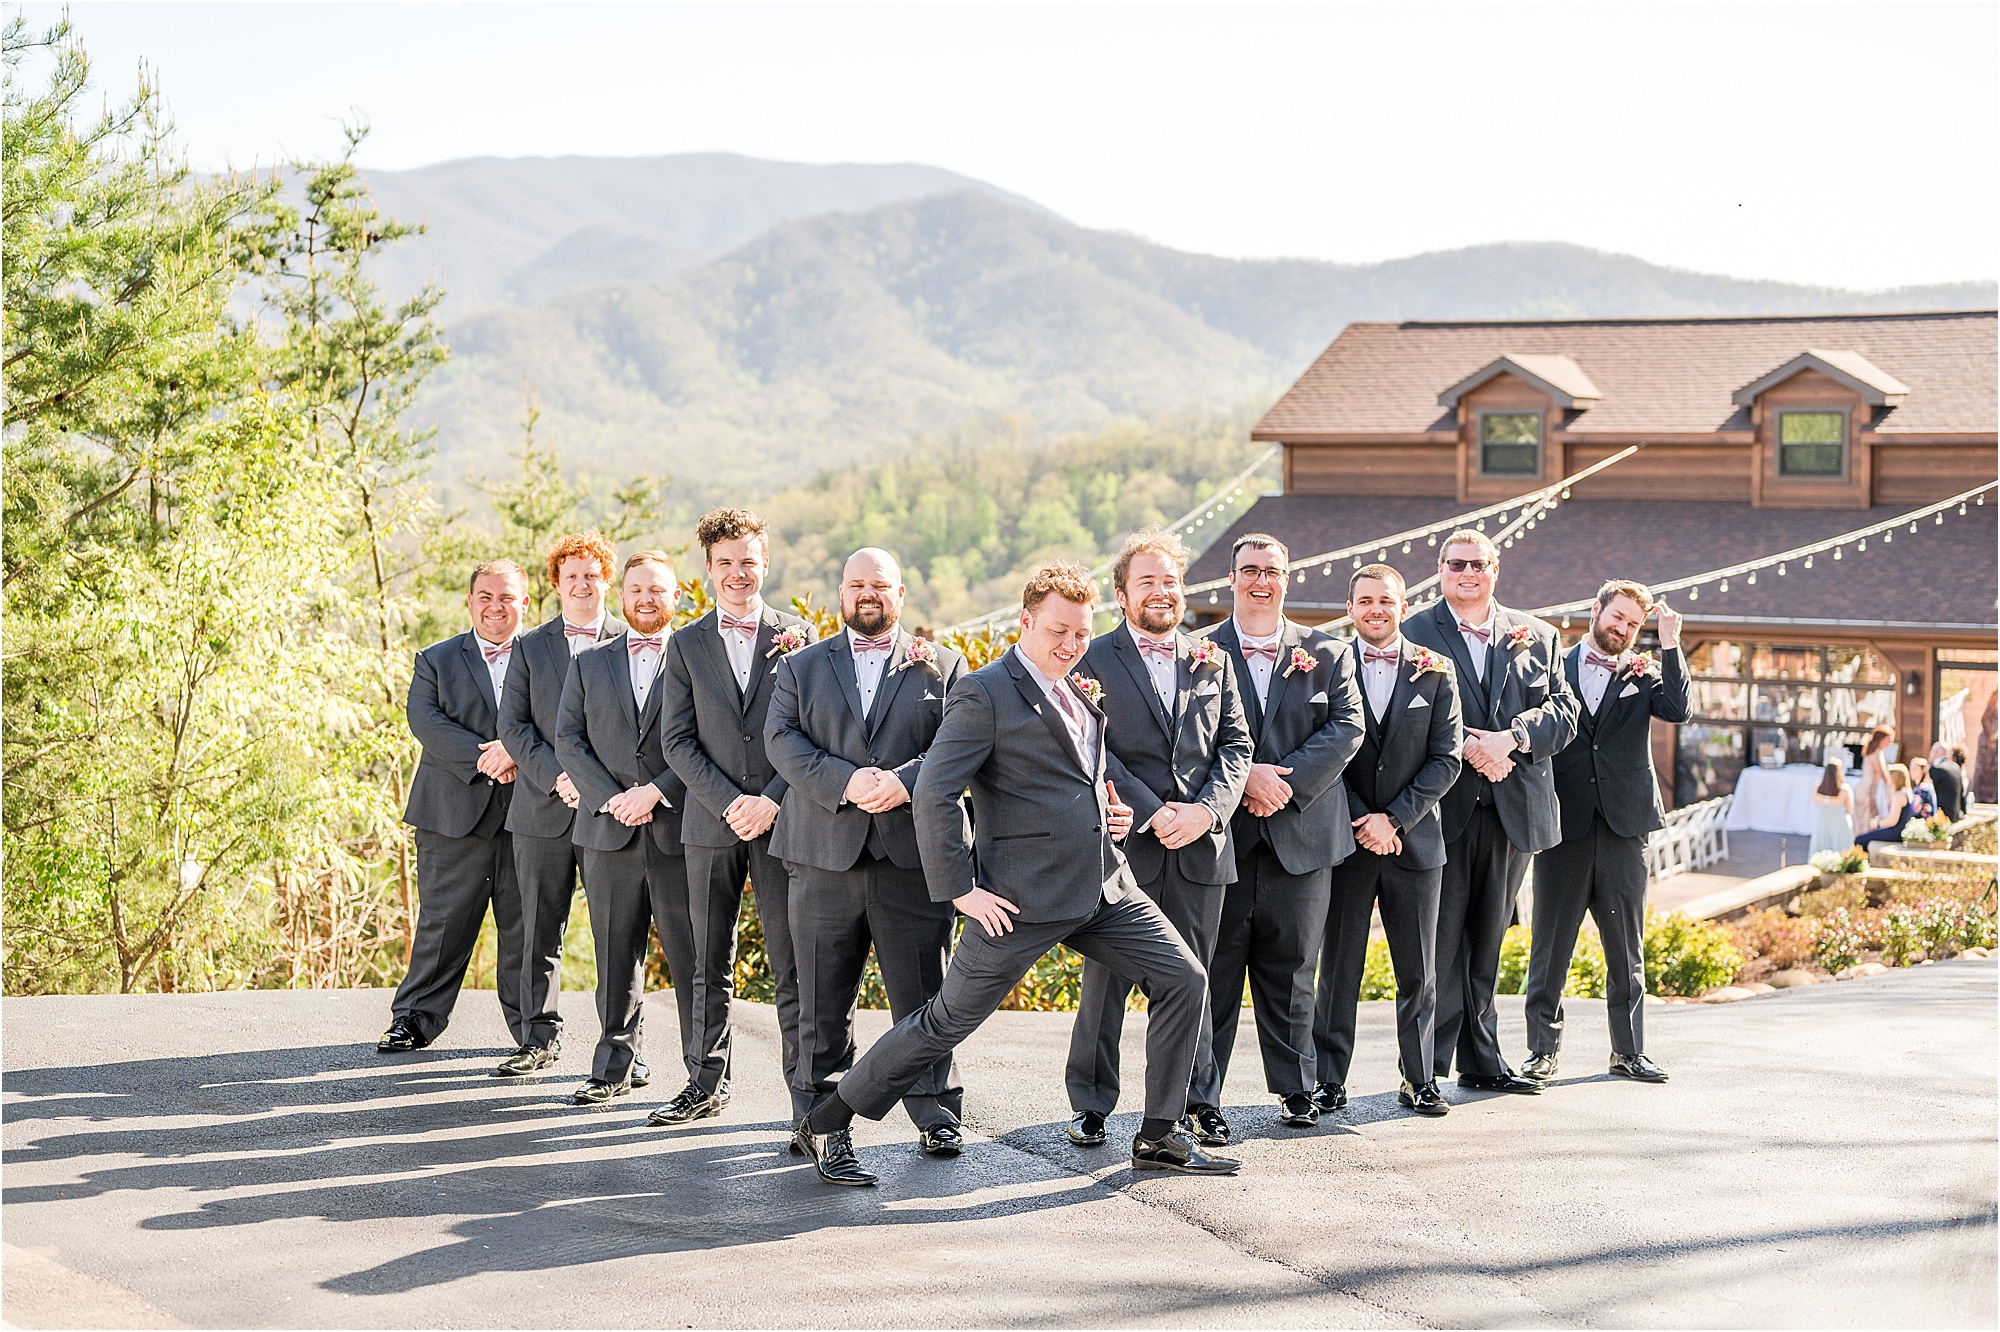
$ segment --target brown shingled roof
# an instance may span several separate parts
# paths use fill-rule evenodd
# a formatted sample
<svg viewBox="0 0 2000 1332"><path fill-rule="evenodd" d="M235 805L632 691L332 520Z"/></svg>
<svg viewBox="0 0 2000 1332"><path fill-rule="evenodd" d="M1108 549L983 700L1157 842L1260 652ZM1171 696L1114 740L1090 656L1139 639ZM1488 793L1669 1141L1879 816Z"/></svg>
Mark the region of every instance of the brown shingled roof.
<svg viewBox="0 0 2000 1332"><path fill-rule="evenodd" d="M1254 428L1255 439L1379 433L1398 435L1453 429L1452 412L1437 405L1438 395L1503 355L1567 355L1603 396L1568 427L1587 432L1680 433L1749 428L1748 410L1732 402L1733 393L1813 348L1856 354L1910 388L1906 401L1890 409L1874 428L1886 433L1992 433L2000 424L1996 401L1996 312L1975 311L1904 315L1642 320L1356 323L1349 325Z"/></svg>

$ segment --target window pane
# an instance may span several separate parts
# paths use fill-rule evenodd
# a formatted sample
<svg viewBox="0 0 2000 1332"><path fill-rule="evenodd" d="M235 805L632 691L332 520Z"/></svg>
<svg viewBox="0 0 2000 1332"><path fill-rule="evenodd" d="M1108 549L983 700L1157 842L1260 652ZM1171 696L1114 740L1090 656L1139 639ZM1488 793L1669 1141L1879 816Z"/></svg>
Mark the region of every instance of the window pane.
<svg viewBox="0 0 2000 1332"><path fill-rule="evenodd" d="M1782 412L1779 421L1781 475L1816 476L1839 476L1843 473L1845 416L1837 412Z"/></svg>
<svg viewBox="0 0 2000 1332"><path fill-rule="evenodd" d="M1678 727L1678 755L1676 781L1676 804L1686 805L1732 792L1743 764L1744 736L1740 727L1689 724Z"/></svg>
<svg viewBox="0 0 2000 1332"><path fill-rule="evenodd" d="M1956 663L1960 662L1993 664L2000 661L2000 652L1993 649L1950 648L1937 650L1936 656L1939 663Z"/></svg>
<svg viewBox="0 0 2000 1332"><path fill-rule="evenodd" d="M1511 444L1532 446L1539 443L1539 415L1534 413L1489 413L1482 417L1483 442L1487 444Z"/></svg>
<svg viewBox="0 0 2000 1332"><path fill-rule="evenodd" d="M1867 737L1865 732L1853 730L1836 729L1823 732L1819 762L1840 761L1850 771L1859 770L1862 751Z"/></svg>
<svg viewBox="0 0 2000 1332"><path fill-rule="evenodd" d="M1827 649L1827 680L1844 683L1895 685L1897 681L1897 673L1869 648L1843 647L1834 646Z"/></svg>
<svg viewBox="0 0 2000 1332"><path fill-rule="evenodd" d="M1741 676L1745 650L1742 645L1728 642L1706 642L1693 647L1688 653L1688 667L1691 674L1731 677Z"/></svg>
<svg viewBox="0 0 2000 1332"><path fill-rule="evenodd" d="M1785 445L1781 447L1780 475L1792 476L1839 477L1843 470L1843 451L1839 445Z"/></svg>
<svg viewBox="0 0 2000 1332"><path fill-rule="evenodd" d="M1710 681L1692 681L1691 686L1692 713L1697 717L1728 720L1747 720L1747 702L1748 686L1742 684Z"/></svg>
<svg viewBox="0 0 2000 1332"><path fill-rule="evenodd" d="M1821 649L1814 647L1762 644L1755 644L1752 648L1749 674L1760 679L1797 680L1817 680L1821 678Z"/></svg>
<svg viewBox="0 0 2000 1332"><path fill-rule="evenodd" d="M1774 756L1777 765L1800 763L1818 764L1822 761L1820 733L1816 729L1802 730L1756 727L1752 732L1753 755L1759 764L1765 764L1766 756Z"/></svg>
<svg viewBox="0 0 2000 1332"><path fill-rule="evenodd" d="M1816 724L1819 720L1819 690L1813 685L1759 685L1756 689L1754 717L1756 721L1795 724Z"/></svg>
<svg viewBox="0 0 2000 1332"><path fill-rule="evenodd" d="M1843 442L1843 415L1838 412L1783 412L1780 418L1780 436L1782 444L1831 444L1837 446Z"/></svg>
<svg viewBox="0 0 2000 1332"><path fill-rule="evenodd" d="M1826 690L1824 701L1824 721L1829 725L1856 729L1864 733L1879 725L1893 725L1897 694L1891 689L1858 689L1839 687Z"/></svg>
<svg viewBox="0 0 2000 1332"><path fill-rule="evenodd" d="M1481 471L1486 474L1536 474L1539 470L1540 416L1534 413L1488 413L1481 417Z"/></svg>

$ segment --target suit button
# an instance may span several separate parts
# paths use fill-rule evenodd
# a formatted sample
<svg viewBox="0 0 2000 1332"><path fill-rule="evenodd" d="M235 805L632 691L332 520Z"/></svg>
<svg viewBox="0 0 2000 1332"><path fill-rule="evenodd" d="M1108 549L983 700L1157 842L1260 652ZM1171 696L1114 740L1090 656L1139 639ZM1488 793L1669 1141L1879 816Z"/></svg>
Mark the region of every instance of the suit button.
<svg viewBox="0 0 2000 1332"><path fill-rule="evenodd" d="M1101 831L1101 825L1094 824L1092 830L1093 832Z"/></svg>
<svg viewBox="0 0 2000 1332"><path fill-rule="evenodd" d="M1593 744L1593 750L1595 751L1601 749L1601 744Z"/></svg>
<svg viewBox="0 0 2000 1332"><path fill-rule="evenodd" d="M753 743L753 737L749 735L744 735L742 738L744 744L749 744Z"/></svg>
<svg viewBox="0 0 2000 1332"><path fill-rule="evenodd" d="M1592 784L1596 784L1597 780L1596 776L1592 776L1589 780Z"/></svg>

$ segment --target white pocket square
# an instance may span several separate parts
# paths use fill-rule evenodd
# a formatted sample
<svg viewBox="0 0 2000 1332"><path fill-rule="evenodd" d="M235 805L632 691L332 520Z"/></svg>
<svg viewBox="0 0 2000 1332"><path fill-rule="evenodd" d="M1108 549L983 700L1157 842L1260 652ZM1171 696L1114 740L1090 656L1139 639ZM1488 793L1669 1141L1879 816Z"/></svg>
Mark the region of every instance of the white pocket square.
<svg viewBox="0 0 2000 1332"><path fill-rule="evenodd" d="M1628 683L1617 697L1622 698L1637 694L1639 690L1636 684Z"/></svg>
<svg viewBox="0 0 2000 1332"><path fill-rule="evenodd" d="M1323 690L1314 694L1309 700L1309 704L1324 704L1329 701L1327 693Z"/></svg>
<svg viewBox="0 0 2000 1332"><path fill-rule="evenodd" d="M933 692L927 691L923 696L923 700L928 701L936 701L940 697Z"/></svg>
<svg viewBox="0 0 2000 1332"><path fill-rule="evenodd" d="M1407 707L1411 709L1426 707L1430 706L1425 698L1420 695L1413 697Z"/></svg>
<svg viewBox="0 0 2000 1332"><path fill-rule="evenodd" d="M1194 697L1206 697L1219 693L1219 683L1211 680L1206 682L1194 691Z"/></svg>
<svg viewBox="0 0 2000 1332"><path fill-rule="evenodd" d="M1528 688L1538 688L1546 686L1548 682L1548 678L1545 673L1526 679L1525 683Z"/></svg>

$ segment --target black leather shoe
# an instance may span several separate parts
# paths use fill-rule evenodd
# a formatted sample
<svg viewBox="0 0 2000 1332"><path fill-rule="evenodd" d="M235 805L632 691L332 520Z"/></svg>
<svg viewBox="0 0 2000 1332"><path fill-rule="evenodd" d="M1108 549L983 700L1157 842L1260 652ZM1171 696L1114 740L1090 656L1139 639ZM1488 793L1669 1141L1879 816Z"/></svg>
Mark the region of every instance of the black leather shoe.
<svg viewBox="0 0 2000 1332"><path fill-rule="evenodd" d="M647 1122L655 1126L676 1126L719 1115L724 1103L719 1095L706 1091L691 1081L670 1102L651 1113Z"/></svg>
<svg viewBox="0 0 2000 1332"><path fill-rule="evenodd" d="M1461 1074L1457 1081L1461 1087L1476 1090L1528 1095L1540 1094L1541 1085L1537 1082L1510 1072L1503 1072L1495 1075Z"/></svg>
<svg viewBox="0 0 2000 1332"><path fill-rule="evenodd" d="M644 1088L650 1084L650 1071L647 1065L640 1061L635 1061L630 1071L630 1084L635 1089Z"/></svg>
<svg viewBox="0 0 2000 1332"><path fill-rule="evenodd" d="M1236 1159L1208 1155L1190 1134L1178 1126L1159 1139L1150 1140L1136 1134L1132 1143L1132 1169L1156 1169L1195 1174L1234 1174L1241 1165Z"/></svg>
<svg viewBox="0 0 2000 1332"><path fill-rule="evenodd" d="M1184 1128L1203 1146L1221 1146L1229 1144L1230 1127L1225 1117L1216 1108L1205 1108L1188 1113L1181 1122Z"/></svg>
<svg viewBox="0 0 2000 1332"><path fill-rule="evenodd" d="M1106 1116L1102 1113L1085 1110L1074 1115L1067 1131L1072 1142L1080 1146L1102 1146L1106 1140L1105 1124Z"/></svg>
<svg viewBox="0 0 2000 1332"><path fill-rule="evenodd" d="M960 1131L956 1126L945 1124L919 1130L918 1140L920 1147L926 1155L939 1158L953 1158L959 1155L964 1144Z"/></svg>
<svg viewBox="0 0 2000 1332"><path fill-rule="evenodd" d="M1401 1105L1421 1115L1439 1117L1446 1115L1450 1107L1443 1099L1435 1082L1428 1082L1420 1086L1414 1086L1405 1079L1398 1093L1398 1100Z"/></svg>
<svg viewBox="0 0 2000 1332"><path fill-rule="evenodd" d="M430 1039L423 1036L417 1026L409 1019L397 1016L379 1039L376 1047L379 1053L407 1053L424 1048L430 1044Z"/></svg>
<svg viewBox="0 0 2000 1332"><path fill-rule="evenodd" d="M1279 1117L1282 1124L1292 1127L1307 1128L1316 1126L1321 1112L1312 1097L1304 1093L1292 1093L1281 1097L1279 1104Z"/></svg>
<svg viewBox="0 0 2000 1332"><path fill-rule="evenodd" d="M1609 1072L1615 1075L1650 1083L1664 1083L1670 1076L1643 1054L1629 1056L1614 1054L1610 1061Z"/></svg>
<svg viewBox="0 0 2000 1332"><path fill-rule="evenodd" d="M811 1132L805 1119L801 1119L793 1134L793 1142L801 1153L811 1158L820 1177L828 1183L853 1187L874 1186L878 1177L862 1168L853 1150L850 1130L844 1129L822 1136Z"/></svg>
<svg viewBox="0 0 2000 1332"><path fill-rule="evenodd" d="M630 1095L631 1083L613 1083L593 1077L576 1089L569 1097L574 1105L590 1107L601 1107L607 1105L615 1098Z"/></svg>
<svg viewBox="0 0 2000 1332"><path fill-rule="evenodd" d="M498 1077L517 1077L529 1075L556 1062L560 1048L559 1041L545 1046L530 1045L524 1044L492 1071L492 1075Z"/></svg>
<svg viewBox="0 0 2000 1332"><path fill-rule="evenodd" d="M1546 1083L1556 1076L1558 1065L1557 1055L1553 1052L1532 1053L1520 1071L1520 1075L1539 1083Z"/></svg>
<svg viewBox="0 0 2000 1332"><path fill-rule="evenodd" d="M1320 1113L1333 1113L1345 1108L1348 1103L1348 1098L1343 1084L1321 1082L1316 1085L1312 1098Z"/></svg>

